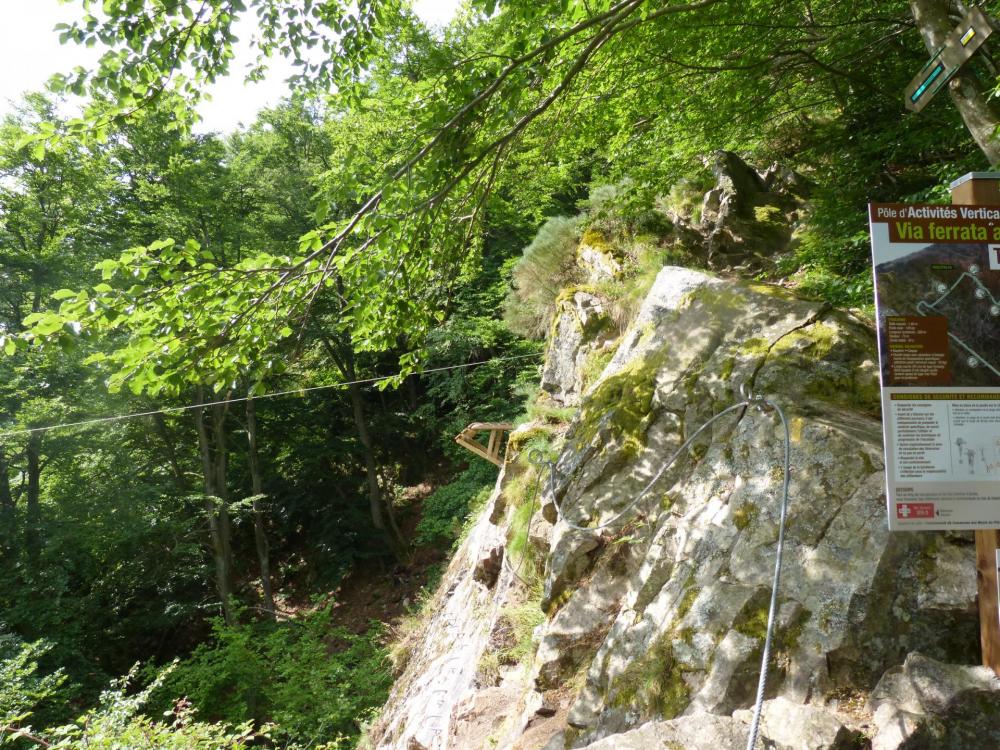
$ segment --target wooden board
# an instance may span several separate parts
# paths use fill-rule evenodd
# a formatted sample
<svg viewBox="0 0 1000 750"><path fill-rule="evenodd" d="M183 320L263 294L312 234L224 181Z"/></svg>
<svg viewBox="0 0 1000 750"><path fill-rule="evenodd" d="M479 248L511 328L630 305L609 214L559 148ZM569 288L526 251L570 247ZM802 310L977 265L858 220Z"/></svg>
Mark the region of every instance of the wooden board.
<svg viewBox="0 0 1000 750"><path fill-rule="evenodd" d="M503 461L500 456L500 450L503 443L503 433L513 429L513 425L509 423L477 423L471 424L454 438L457 443L476 455L502 467ZM489 432L488 442L485 446L476 439L479 432Z"/></svg>
<svg viewBox="0 0 1000 750"><path fill-rule="evenodd" d="M976 544L977 576L979 597L980 631L983 664L990 667L1000 676L1000 608L998 600L997 550L1000 545L1000 531L996 530L975 531Z"/></svg>

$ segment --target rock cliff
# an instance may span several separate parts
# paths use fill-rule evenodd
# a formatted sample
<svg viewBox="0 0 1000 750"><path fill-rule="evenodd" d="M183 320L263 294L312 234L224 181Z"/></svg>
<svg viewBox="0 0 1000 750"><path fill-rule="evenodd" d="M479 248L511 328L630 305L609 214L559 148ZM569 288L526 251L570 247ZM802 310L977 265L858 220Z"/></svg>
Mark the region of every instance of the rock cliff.
<svg viewBox="0 0 1000 750"><path fill-rule="evenodd" d="M628 505L690 434L714 414L740 400L740 385L780 403L791 424L791 489L778 622L759 745L778 749L996 747L1000 712L997 679L979 666L974 557L971 537L963 534L889 534L886 528L875 335L869 323L774 286L744 282L670 265L660 270L634 321L618 337L599 292L569 290L552 327L541 386L555 403L579 407L567 427L540 418L515 430L493 495L452 559L388 703L371 734L372 747L387 750L528 750L745 747L761 657L776 547L783 464L781 426L773 413L746 409L716 422L656 482L631 513L609 529L574 530L555 511L579 526L599 526ZM745 182L760 196L779 172L725 179L736 167L718 158L719 185L706 197L712 233L727 232L726 248L746 246L719 226L727 211L746 223L753 214L732 191ZM526 458L530 448L549 454L555 465L552 483ZM592 273L616 274L590 247L578 254ZM596 358L604 365L596 377L586 375Z"/></svg>

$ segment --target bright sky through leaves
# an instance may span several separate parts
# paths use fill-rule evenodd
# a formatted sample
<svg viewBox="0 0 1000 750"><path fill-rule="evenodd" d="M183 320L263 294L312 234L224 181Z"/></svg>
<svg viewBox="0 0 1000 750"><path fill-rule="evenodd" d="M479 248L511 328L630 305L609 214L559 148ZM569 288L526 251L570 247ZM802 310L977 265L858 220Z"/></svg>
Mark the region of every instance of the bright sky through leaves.
<svg viewBox="0 0 1000 750"><path fill-rule="evenodd" d="M89 66L96 63L100 51L71 44L60 45L54 27L57 23L70 21L78 17L81 11L78 3L63 5L56 0L0 0L0 12L4 21L0 24L0 100L0 116L7 114L25 91L40 90L50 76L57 72L67 72L77 65ZM211 88L212 100L201 104L199 109L204 121L196 128L201 131L229 132L241 124L250 124L260 109L277 103L287 92L286 80L294 71L291 64L281 59L273 60L266 80L244 87L243 74L254 58L246 44L240 43L233 69L234 73ZM455 13L460 0L416 0L414 7L419 16L430 25L446 24ZM248 39L250 35L241 29L236 32L243 39Z"/></svg>

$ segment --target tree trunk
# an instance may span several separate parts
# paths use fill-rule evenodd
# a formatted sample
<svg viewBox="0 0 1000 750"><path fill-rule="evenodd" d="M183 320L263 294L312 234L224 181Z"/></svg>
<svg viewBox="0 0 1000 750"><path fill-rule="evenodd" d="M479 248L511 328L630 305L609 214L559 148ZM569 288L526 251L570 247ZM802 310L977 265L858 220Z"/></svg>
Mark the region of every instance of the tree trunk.
<svg viewBox="0 0 1000 750"><path fill-rule="evenodd" d="M163 444L166 455L176 486L180 492L185 493L189 490L187 479L180 466L173 440L167 427L164 417L162 413L154 413L152 416L152 421L157 434L160 438Z"/></svg>
<svg viewBox="0 0 1000 750"><path fill-rule="evenodd" d="M363 448L366 470L366 476L369 493L369 505L373 526L383 534L394 556L401 561L405 558L403 541L393 515L380 488L378 477L378 467L365 417L364 408L360 387L351 384L348 388L356 430Z"/></svg>
<svg viewBox="0 0 1000 750"><path fill-rule="evenodd" d="M27 474L25 545L32 567L38 560L41 547L41 519L40 496L41 456L42 433L30 433L26 448Z"/></svg>
<svg viewBox="0 0 1000 750"><path fill-rule="evenodd" d="M967 65L948 85L949 93L969 132L992 166L1000 165L1000 141L995 133L1000 121L1000 111L994 103L988 100L988 92L973 71ZM912 15L921 34L928 52L933 53L942 47L947 36L954 28L954 23L948 16L950 3L946 0L909 0Z"/></svg>
<svg viewBox="0 0 1000 750"><path fill-rule="evenodd" d="M9 464L4 446L0 446L0 558L8 557L14 549L14 536L16 524L16 508L10 485L9 474Z"/></svg>
<svg viewBox="0 0 1000 750"><path fill-rule="evenodd" d="M228 624L235 624L235 614L232 607L234 594L232 569L231 524L227 506L226 475L226 452L224 426L225 411L223 405L207 406L212 423L211 430L206 424L204 408L194 410L195 419L202 462L205 496L205 509L210 532L217 589L220 597L224 618ZM203 402L203 389L198 388L198 402Z"/></svg>
<svg viewBox="0 0 1000 750"><path fill-rule="evenodd" d="M264 609L269 615L274 620L276 611L270 571L269 548L265 527L265 521L262 503L263 489L263 482L259 459L257 443L257 428L255 402L254 398L249 398L246 403L247 429L249 447L248 452L248 459L251 477L251 492L253 496L252 504L254 520L255 541L261 576Z"/></svg>
<svg viewBox="0 0 1000 750"><path fill-rule="evenodd" d="M398 561L403 562L406 558L406 545L380 487L378 479L378 467L365 415L364 404L360 387L356 384L348 385L348 393L357 434L362 447L365 462L370 514L373 525L385 540L388 548ZM328 339L323 337L322 342L328 353L346 380L352 382L357 380L352 346L350 342L346 342L340 354Z"/></svg>

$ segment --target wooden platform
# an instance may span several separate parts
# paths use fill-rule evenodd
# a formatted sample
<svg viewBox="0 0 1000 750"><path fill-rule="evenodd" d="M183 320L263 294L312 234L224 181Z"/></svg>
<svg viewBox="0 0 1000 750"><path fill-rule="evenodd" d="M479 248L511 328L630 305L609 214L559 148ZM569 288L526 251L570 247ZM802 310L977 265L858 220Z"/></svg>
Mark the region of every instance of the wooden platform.
<svg viewBox="0 0 1000 750"><path fill-rule="evenodd" d="M513 425L509 423L477 423L469 424L455 439L456 443L477 455L493 463L498 466L502 466L503 460L500 455L503 442L503 432L513 430ZM488 441L485 445L475 438L482 432L489 432Z"/></svg>

